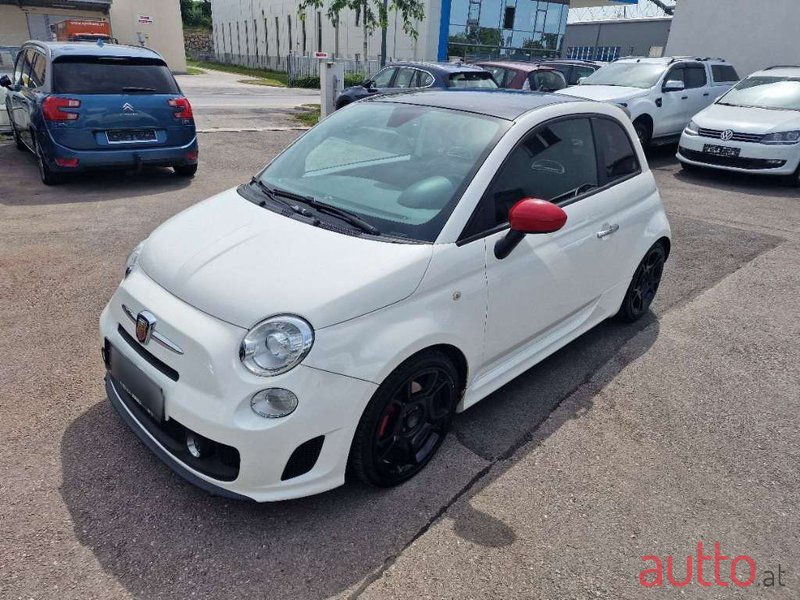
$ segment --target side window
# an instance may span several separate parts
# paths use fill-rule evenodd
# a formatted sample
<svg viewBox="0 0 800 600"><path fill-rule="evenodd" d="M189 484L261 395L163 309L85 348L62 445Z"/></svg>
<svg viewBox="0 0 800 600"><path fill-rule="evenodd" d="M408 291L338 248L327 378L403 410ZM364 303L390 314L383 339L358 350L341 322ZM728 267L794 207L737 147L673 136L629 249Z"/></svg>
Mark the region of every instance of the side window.
<svg viewBox="0 0 800 600"><path fill-rule="evenodd" d="M511 153L486 191L464 234L470 236L489 230L508 221L508 213L511 207L523 198L530 197L548 200L558 203L566 201L599 185L595 147L590 120L586 118L571 118L554 122L540 127L529 133Z"/></svg>
<svg viewBox="0 0 800 600"><path fill-rule="evenodd" d="M664 80L664 83L671 81L680 81L686 85L685 74L683 66L678 66L672 68L668 73Z"/></svg>
<svg viewBox="0 0 800 600"><path fill-rule="evenodd" d="M712 77L715 82L736 82L740 79L734 67L729 65L714 65L712 68Z"/></svg>
<svg viewBox="0 0 800 600"><path fill-rule="evenodd" d="M415 75L415 69L409 68L404 67L399 69L395 78L393 86L395 88L408 88L412 87L412 80Z"/></svg>
<svg viewBox="0 0 800 600"><path fill-rule="evenodd" d="M30 87L30 78L32 63L35 57L35 52L31 49L27 49L24 54L20 56L21 63L21 71L18 83L25 87Z"/></svg>
<svg viewBox="0 0 800 600"><path fill-rule="evenodd" d="M22 76L25 59L25 51L20 51L16 58L13 79L13 84L20 84Z"/></svg>
<svg viewBox="0 0 800 600"><path fill-rule="evenodd" d="M706 68L701 65L692 65L685 68L685 83L687 89L699 88L704 87L707 83Z"/></svg>
<svg viewBox="0 0 800 600"><path fill-rule="evenodd" d="M394 68L387 68L378 72L373 78L374 86L379 88L384 87L382 88L389 87L392 77L396 69Z"/></svg>
<svg viewBox="0 0 800 600"><path fill-rule="evenodd" d="M430 86L435 82L433 77L429 72L419 70L417 73L417 82L416 87L428 87Z"/></svg>
<svg viewBox="0 0 800 600"><path fill-rule="evenodd" d="M482 67L490 73L491 73L499 87L505 87L507 84L506 78L508 72L504 69L500 67L488 66L486 67Z"/></svg>
<svg viewBox="0 0 800 600"><path fill-rule="evenodd" d="M639 172L640 168L637 157L629 137L622 126L615 121L603 118L597 118L593 121L595 137L598 153L602 159L601 164L602 171L601 176L603 185Z"/></svg>
<svg viewBox="0 0 800 600"><path fill-rule="evenodd" d="M548 92L560 90L566 87L566 83L563 76L558 71L539 71L537 72L533 72L528 76L531 81L531 89Z"/></svg>
<svg viewBox="0 0 800 600"><path fill-rule="evenodd" d="M38 52L34 52L34 61L31 68L29 87L34 88L38 88L43 86L45 82L46 61L46 57Z"/></svg>

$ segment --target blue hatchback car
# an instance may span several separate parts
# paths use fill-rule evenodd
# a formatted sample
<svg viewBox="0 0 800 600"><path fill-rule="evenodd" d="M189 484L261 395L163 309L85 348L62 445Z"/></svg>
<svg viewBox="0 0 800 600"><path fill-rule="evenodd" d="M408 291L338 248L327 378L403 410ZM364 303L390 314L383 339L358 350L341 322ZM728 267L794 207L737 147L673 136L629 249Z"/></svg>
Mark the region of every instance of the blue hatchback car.
<svg viewBox="0 0 800 600"><path fill-rule="evenodd" d="M0 84L7 89L6 104L16 145L21 150L29 150L36 156L42 181L49 185L59 183L66 173L109 168L127 169L145 166L170 166L181 176L192 177L197 170L198 146L192 109L165 62L157 52L144 48L110 44L46 42L30 41L23 45L16 59L13 76L0 78Z"/></svg>

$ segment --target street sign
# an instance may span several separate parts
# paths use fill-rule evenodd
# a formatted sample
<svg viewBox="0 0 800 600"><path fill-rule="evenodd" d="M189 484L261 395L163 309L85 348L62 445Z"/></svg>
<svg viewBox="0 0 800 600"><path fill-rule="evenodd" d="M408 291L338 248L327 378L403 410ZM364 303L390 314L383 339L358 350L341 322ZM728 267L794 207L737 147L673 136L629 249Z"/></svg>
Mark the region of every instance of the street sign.
<svg viewBox="0 0 800 600"><path fill-rule="evenodd" d="M138 20L137 20L139 24L153 24L153 19L151 16L145 15L138 15Z"/></svg>
<svg viewBox="0 0 800 600"><path fill-rule="evenodd" d="M327 52L315 52L314 54L315 58L320 59L327 59L331 58L331 54Z"/></svg>

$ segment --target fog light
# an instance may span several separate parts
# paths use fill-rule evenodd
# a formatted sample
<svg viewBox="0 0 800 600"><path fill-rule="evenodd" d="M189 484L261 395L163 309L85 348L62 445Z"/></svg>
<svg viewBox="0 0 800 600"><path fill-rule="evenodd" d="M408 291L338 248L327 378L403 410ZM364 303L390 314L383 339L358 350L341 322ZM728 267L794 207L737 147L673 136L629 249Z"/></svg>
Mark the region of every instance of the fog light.
<svg viewBox="0 0 800 600"><path fill-rule="evenodd" d="M211 442L198 434L189 431L186 436L186 446L191 456L199 459L211 453Z"/></svg>
<svg viewBox="0 0 800 600"><path fill-rule="evenodd" d="M279 388L270 388L256 393L251 399L250 404L253 411L260 416L266 418L279 418L284 417L292 413L296 408L298 404L298 400L295 394L288 390Z"/></svg>
<svg viewBox="0 0 800 600"><path fill-rule="evenodd" d="M55 161L58 166L68 168L74 168L78 167L79 163L79 158L56 158Z"/></svg>

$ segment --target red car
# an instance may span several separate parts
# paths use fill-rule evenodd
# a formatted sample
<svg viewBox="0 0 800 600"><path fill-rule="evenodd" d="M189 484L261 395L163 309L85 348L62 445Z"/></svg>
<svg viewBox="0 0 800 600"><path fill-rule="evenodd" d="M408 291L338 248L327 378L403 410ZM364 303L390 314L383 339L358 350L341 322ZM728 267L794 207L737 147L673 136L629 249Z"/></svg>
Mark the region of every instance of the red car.
<svg viewBox="0 0 800 600"><path fill-rule="evenodd" d="M568 87L564 75L552 67L541 65L537 63L502 61L488 61L475 63L492 74L499 87L503 88L549 92L553 92Z"/></svg>

